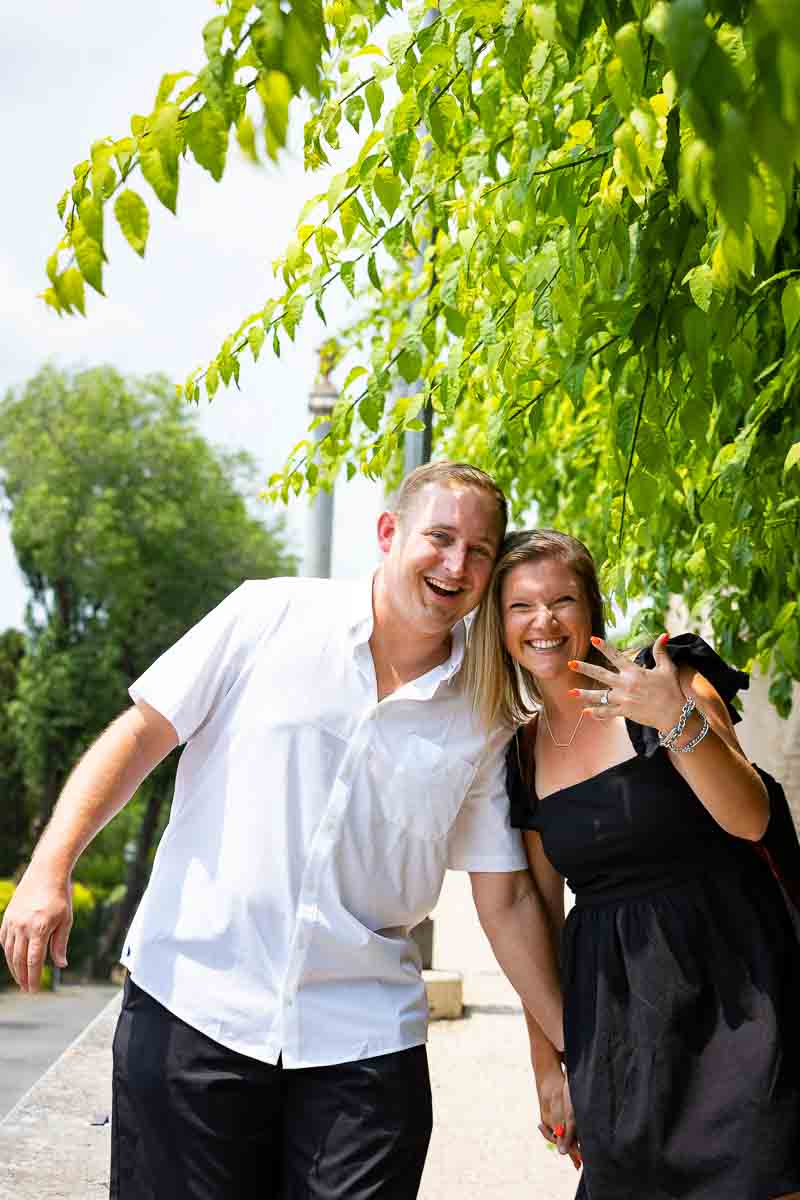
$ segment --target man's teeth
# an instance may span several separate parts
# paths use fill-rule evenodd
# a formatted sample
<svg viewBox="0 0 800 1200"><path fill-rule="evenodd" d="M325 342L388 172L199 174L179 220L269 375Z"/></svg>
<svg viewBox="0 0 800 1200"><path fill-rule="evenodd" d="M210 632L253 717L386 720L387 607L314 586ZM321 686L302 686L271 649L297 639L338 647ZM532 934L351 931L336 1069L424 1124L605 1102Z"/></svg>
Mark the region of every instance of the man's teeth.
<svg viewBox="0 0 800 1200"><path fill-rule="evenodd" d="M561 638L557 639L543 640L538 641L530 640L528 644L532 646L534 649L545 650L558 647L558 646L562 645L565 639Z"/></svg>
<svg viewBox="0 0 800 1200"><path fill-rule="evenodd" d="M425 577L425 581L434 591L438 591L444 594L451 595L459 594L462 589L456 586L446 584L440 581L431 578Z"/></svg>

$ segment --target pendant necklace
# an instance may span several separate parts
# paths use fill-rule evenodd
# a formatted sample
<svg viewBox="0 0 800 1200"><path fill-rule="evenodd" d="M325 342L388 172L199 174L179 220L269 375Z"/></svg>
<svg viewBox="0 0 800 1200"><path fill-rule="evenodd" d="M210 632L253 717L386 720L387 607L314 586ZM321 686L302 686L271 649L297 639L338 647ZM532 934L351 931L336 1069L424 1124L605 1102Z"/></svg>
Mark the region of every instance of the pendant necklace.
<svg viewBox="0 0 800 1200"><path fill-rule="evenodd" d="M586 709L582 710L580 716L571 736L567 742L561 742L557 741L553 733L549 720L546 707L542 700L542 709L547 730L551 739L556 747L561 748L569 748L573 742L582 722Z"/></svg>

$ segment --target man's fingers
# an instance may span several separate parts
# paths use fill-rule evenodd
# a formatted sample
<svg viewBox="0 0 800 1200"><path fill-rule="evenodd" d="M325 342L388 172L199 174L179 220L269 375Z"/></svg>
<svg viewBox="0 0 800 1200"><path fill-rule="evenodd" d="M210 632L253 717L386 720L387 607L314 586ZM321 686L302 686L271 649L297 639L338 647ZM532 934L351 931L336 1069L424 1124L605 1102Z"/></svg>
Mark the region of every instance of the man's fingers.
<svg viewBox="0 0 800 1200"><path fill-rule="evenodd" d="M26 965L27 982L25 987L30 991L38 991L41 981L41 976L47 945L46 939L40 935L33 935L28 942Z"/></svg>
<svg viewBox="0 0 800 1200"><path fill-rule="evenodd" d="M72 924L71 919L67 919L57 926L50 939L50 955L55 965L61 968L67 968L67 946Z"/></svg>
<svg viewBox="0 0 800 1200"><path fill-rule="evenodd" d="M27 991L27 969L28 939L26 935L17 930L14 937L11 969L17 984L23 991Z"/></svg>
<svg viewBox="0 0 800 1200"><path fill-rule="evenodd" d="M557 1140L551 1128L543 1122L539 1122L538 1128L543 1137L548 1141L555 1144Z"/></svg>

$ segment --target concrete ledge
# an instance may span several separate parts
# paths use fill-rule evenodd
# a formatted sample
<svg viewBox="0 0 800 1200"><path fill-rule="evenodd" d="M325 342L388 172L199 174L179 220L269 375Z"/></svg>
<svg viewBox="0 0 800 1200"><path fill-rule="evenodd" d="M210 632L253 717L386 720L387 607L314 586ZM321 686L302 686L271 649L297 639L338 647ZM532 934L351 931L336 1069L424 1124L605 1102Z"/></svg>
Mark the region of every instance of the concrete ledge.
<svg viewBox="0 0 800 1200"><path fill-rule="evenodd" d="M460 973L430 969L422 971L424 980L429 1011L430 1021L460 1019L463 1015L463 979Z"/></svg>
<svg viewBox="0 0 800 1200"><path fill-rule="evenodd" d="M110 1117L111 1095L111 1043L121 998L118 994L17 1104L0 1123L0 1200L100 1200L108 1196L108 1175L110 1123L93 1125L92 1121Z"/></svg>

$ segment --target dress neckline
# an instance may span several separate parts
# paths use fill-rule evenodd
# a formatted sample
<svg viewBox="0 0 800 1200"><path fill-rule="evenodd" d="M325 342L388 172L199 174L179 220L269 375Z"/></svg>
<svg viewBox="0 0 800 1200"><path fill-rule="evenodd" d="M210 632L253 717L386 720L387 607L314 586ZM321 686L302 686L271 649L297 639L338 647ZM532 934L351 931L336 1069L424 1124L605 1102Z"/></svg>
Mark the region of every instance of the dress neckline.
<svg viewBox="0 0 800 1200"><path fill-rule="evenodd" d="M534 801L538 803L557 797L598 780L614 771L628 767L632 764L640 761L643 757L637 750L636 743L631 735L631 727L634 723L625 718L626 730L633 752L631 756L607 767L586 778L564 786L542 796L538 794L535 784L535 753L531 750L531 756L533 760L533 771L529 787ZM538 711L527 726L520 727L516 736L520 775L524 783L525 777L520 750L523 740L521 736L522 732L538 722Z"/></svg>

